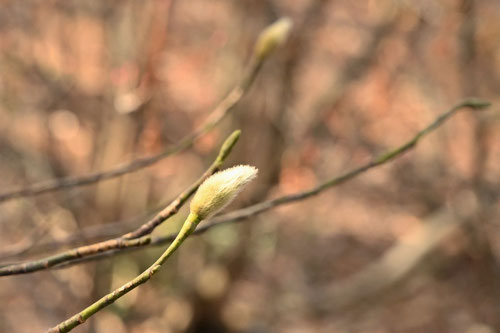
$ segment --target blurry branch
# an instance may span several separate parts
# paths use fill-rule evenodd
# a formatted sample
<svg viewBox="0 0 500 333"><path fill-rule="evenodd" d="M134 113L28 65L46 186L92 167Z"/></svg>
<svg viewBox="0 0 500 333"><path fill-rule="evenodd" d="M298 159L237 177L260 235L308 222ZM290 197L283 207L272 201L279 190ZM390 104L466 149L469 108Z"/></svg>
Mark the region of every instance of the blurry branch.
<svg viewBox="0 0 500 333"><path fill-rule="evenodd" d="M470 220L464 227L470 243L468 250L473 253L475 264L482 277L482 282L488 289L488 293L496 302L496 314L495 327L500 327L500 263L495 254L494 241L489 234L486 224L490 220L495 217L487 204L491 195L488 182L485 178L490 151L489 139L492 129L492 123L483 117L479 117L473 120L474 141L473 160L472 187L482 207L478 209L475 218ZM460 75L463 93L470 95L476 94L480 89L483 77L492 75L483 75L480 71L480 52L478 32L479 2L472 0L460 0L461 21L458 42L460 46Z"/></svg>
<svg viewBox="0 0 500 333"><path fill-rule="evenodd" d="M19 256L25 254L35 246L36 246L39 241L44 235L48 233L48 230L44 227L38 228L30 233L31 234L20 241L8 247L3 249L0 253L0 260L2 259Z"/></svg>
<svg viewBox="0 0 500 333"><path fill-rule="evenodd" d="M62 263L66 263L78 259L115 249L123 249L132 247L143 246L151 242L151 237L150 235L153 230L164 221L175 214L195 191L204 180L219 169L241 135L239 130L232 133L224 142L216 159L201 177L182 193L170 204L151 219L133 231L116 238L76 248L48 257L20 264L8 265L0 268L0 276L29 273L49 268Z"/></svg>
<svg viewBox="0 0 500 333"><path fill-rule="evenodd" d="M83 243L85 239L88 242L94 242L110 238L118 237L125 232L133 228L139 223L154 214L141 214L130 219L120 220L88 227L82 229L77 232L69 234L55 241L47 242L41 242L41 239L48 230L43 230L43 233L37 230L28 235L23 239L16 243L2 248L0 252L0 260L18 257L28 255L33 253L40 254L70 246L75 246ZM162 209L156 209L155 212L158 212ZM163 204L162 207L164 207L168 204Z"/></svg>
<svg viewBox="0 0 500 333"><path fill-rule="evenodd" d="M139 158L128 163L121 165L114 169L90 174L83 176L58 179L41 182L21 189L0 194L0 202L4 202L10 200L21 197L34 196L53 191L91 184L101 181L118 177L128 173L134 172L151 165L171 155L181 151L191 146L196 139L214 128L223 118L226 114L230 112L239 101L250 85L260 67L260 63L258 63L252 69L250 75L244 80L244 84L233 89L229 94L216 108L201 127L161 153L150 157Z"/></svg>
<svg viewBox="0 0 500 333"><path fill-rule="evenodd" d="M480 110L488 107L490 103L479 99L471 98L464 101L456 105L438 117L430 124L418 133L410 140L398 147L376 158L364 165L349 171L339 176L333 178L307 191L301 192L295 194L287 195L259 203L252 206L225 214L209 219L202 225L197 228L193 234L200 234L205 232L216 226L229 223L240 222L279 206L303 200L317 195L328 189L339 185L371 169L389 162L405 153L416 146L419 140L436 129L457 112L465 108L470 108L476 110ZM155 246L159 246L172 241L176 237L175 233L163 236L153 238L150 243L143 245ZM113 255L121 251L111 251L102 253L80 260L70 263L73 264L83 261L92 260Z"/></svg>
<svg viewBox="0 0 500 333"><path fill-rule="evenodd" d="M132 217L107 223L87 227L53 241L42 242L41 239L48 231L45 227L43 230L36 230L18 242L8 246L3 247L0 251L0 260L12 258L17 258L35 253L39 255L48 252L62 249L62 248L71 246L74 247L85 242L95 242L120 236L144 221L149 219L154 216L170 203L173 200L169 200L160 204L156 207L147 212L140 213Z"/></svg>
<svg viewBox="0 0 500 333"><path fill-rule="evenodd" d="M460 231L462 226L477 208L477 201L461 192L458 199L459 203L458 214L447 208L443 208L433 214L414 231L402 238L398 242L385 252L383 256L352 276L340 281L332 282L332 286L321 289L312 300L314 307L321 311L325 311L329 313L333 310L338 311L345 311L359 304L367 302L387 291L392 287L402 282L423 263L430 253L436 249L446 238Z"/></svg>
<svg viewBox="0 0 500 333"><path fill-rule="evenodd" d="M30 232L30 234L23 239L16 243L8 247L2 249L0 253L0 260L11 257L19 256L25 254L34 247L36 246L41 238L49 232L47 225L43 225Z"/></svg>
<svg viewBox="0 0 500 333"><path fill-rule="evenodd" d="M355 82L367 72L376 61L378 50L384 41L393 31L401 17L401 10L387 10L385 17L378 26L371 28L371 38L358 55L350 59L342 69L338 76L334 77L330 82L325 94L318 99L312 107L312 111L320 113L314 122L310 126L313 133L319 130L324 124L323 120L326 114L331 110L341 101L348 91L352 83Z"/></svg>
<svg viewBox="0 0 500 333"><path fill-rule="evenodd" d="M0 203L17 198L30 196L34 196L53 191L91 184L104 180L115 178L130 173L134 172L154 164L170 155L177 153L191 146L197 138L212 130L228 113L232 111L251 86L264 61L271 55L280 44L284 42L291 28L291 21L288 19L283 19L270 26L261 33L255 45L255 49L250 62L249 68L241 81L215 108L199 128L162 152L154 156L139 158L106 171L97 172L81 176L56 179L36 183L27 187L12 191L0 193Z"/></svg>
<svg viewBox="0 0 500 333"><path fill-rule="evenodd" d="M481 100L472 98L463 101L438 117L429 125L415 135L412 139L400 146L374 159L368 163L329 180L307 191L289 195L267 201L211 219L204 225L196 230L195 233L201 233L217 225L230 222L234 222L243 220L271 209L277 206L303 200L316 195L332 187L337 186L373 168L389 162L411 149L415 147L421 138L430 133L441 125L458 111L464 108L471 108L475 110L479 110L489 107L491 103ZM151 245L158 245L172 240L172 235L163 237L152 240Z"/></svg>

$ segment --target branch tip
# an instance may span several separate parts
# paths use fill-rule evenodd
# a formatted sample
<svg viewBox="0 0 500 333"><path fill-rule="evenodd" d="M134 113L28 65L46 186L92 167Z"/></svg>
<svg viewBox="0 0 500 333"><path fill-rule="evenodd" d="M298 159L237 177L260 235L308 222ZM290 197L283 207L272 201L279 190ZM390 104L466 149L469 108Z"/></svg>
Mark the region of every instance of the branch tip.
<svg viewBox="0 0 500 333"><path fill-rule="evenodd" d="M267 27L261 32L255 45L254 54L255 58L261 61L266 58L274 52L276 48L282 45L287 39L289 35L293 25L293 23L291 19L287 17L283 17L278 20Z"/></svg>
<svg viewBox="0 0 500 333"><path fill-rule="evenodd" d="M463 101L462 104L464 107L468 107L472 108L476 110L482 110L487 108L491 106L491 102L478 98L472 97L473 98L469 98Z"/></svg>
<svg viewBox="0 0 500 333"><path fill-rule="evenodd" d="M239 138L241 134L241 130L237 129L239 130L236 130L226 139L222 145L217 158L218 161L224 161L230 153L231 153L232 149L239 139Z"/></svg>

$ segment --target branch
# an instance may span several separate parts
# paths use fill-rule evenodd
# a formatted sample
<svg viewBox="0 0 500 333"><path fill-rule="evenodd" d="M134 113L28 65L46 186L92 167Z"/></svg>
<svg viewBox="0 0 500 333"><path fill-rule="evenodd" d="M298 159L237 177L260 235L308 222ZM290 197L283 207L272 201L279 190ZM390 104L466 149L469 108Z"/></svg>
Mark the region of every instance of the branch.
<svg viewBox="0 0 500 333"><path fill-rule="evenodd" d="M287 195L281 197L256 204L252 206L229 213L210 219L196 230L195 234L203 233L213 227L225 223L241 221L271 209L274 207L299 201L315 196L328 189L339 185L373 168L389 162L416 146L419 140L436 129L452 116L458 111L464 108L471 108L477 110L483 109L490 106L490 102L472 98L463 101L441 115L433 122L419 132L410 140L400 146L385 153L368 163L329 180L307 191L301 192L295 194ZM161 237L153 239L150 245L160 245L173 240L172 235Z"/></svg>
<svg viewBox="0 0 500 333"><path fill-rule="evenodd" d="M219 169L239 138L241 132L237 130L230 135L224 142L216 159L200 178L179 195L175 200L150 220L133 231L116 238L107 240L93 244L79 247L48 257L24 263L9 265L0 268L0 276L12 275L29 273L49 268L59 264L68 263L72 261L112 250L120 250L147 245L151 240L150 235L155 228L170 217L174 215L197 189L204 180Z"/></svg>
<svg viewBox="0 0 500 333"><path fill-rule="evenodd" d="M303 200L317 195L330 188L340 185L373 168L389 162L415 147L419 140L436 129L457 112L465 108L470 108L476 110L484 109L490 106L489 102L473 98L463 101L436 118L432 123L419 132L411 139L405 143L383 154L362 166L351 170L339 176L330 179L307 191L284 196L256 204L249 207L228 213L209 219L202 225L197 228L193 234L200 234L206 232L212 228L223 224L240 222L279 206ZM153 238L150 243L141 246L160 246L172 241L175 237L175 233L163 236ZM79 263L83 261L93 260L117 254L118 251L111 251L103 253L70 263L73 264ZM138 249L139 247L130 248L130 250Z"/></svg>
<svg viewBox="0 0 500 333"><path fill-rule="evenodd" d="M196 228L198 224L208 216L215 213L223 208L232 201L245 186L256 177L258 171L255 167L247 165L240 165L220 172L210 177L201 184L190 205L190 212L175 239L158 259L146 270L135 278L114 291L105 296L82 311L67 320L52 328L47 332L68 332L77 326L81 324L90 317L140 285L148 281L152 276L158 272L162 265L180 246Z"/></svg>
<svg viewBox="0 0 500 333"><path fill-rule="evenodd" d="M47 331L47 333L59 333L68 332L77 326L84 323L87 319L96 313L114 302L119 298L140 285L148 281L152 276L158 272L162 265L194 230L199 220L197 216L190 214L184 223L182 228L175 239L166 250L149 268L132 280L110 293L100 299L80 312L70 318Z"/></svg>
<svg viewBox="0 0 500 333"><path fill-rule="evenodd" d="M197 138L212 130L230 112L231 112L251 86L266 57L260 57L254 56L251 61L248 71L242 80L215 108L199 128L162 152L152 156L139 158L127 163L118 166L113 169L88 174L81 176L62 178L39 182L23 188L11 191L0 193L0 202L3 202L22 197L35 196L45 193L80 186L92 184L101 181L115 178L130 173L134 172L154 164L171 155L184 150L191 146Z"/></svg>

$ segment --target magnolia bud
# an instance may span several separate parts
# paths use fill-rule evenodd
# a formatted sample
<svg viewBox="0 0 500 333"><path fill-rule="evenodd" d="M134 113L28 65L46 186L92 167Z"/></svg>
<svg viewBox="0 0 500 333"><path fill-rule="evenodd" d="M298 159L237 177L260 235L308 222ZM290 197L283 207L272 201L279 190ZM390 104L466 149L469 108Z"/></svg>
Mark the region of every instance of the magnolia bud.
<svg viewBox="0 0 500 333"><path fill-rule="evenodd" d="M239 165L216 173L208 178L201 184L193 198L190 205L191 213L195 215L200 221L216 213L226 207L248 183L256 177L258 171L255 167L246 165Z"/></svg>
<svg viewBox="0 0 500 333"><path fill-rule="evenodd" d="M293 24L290 18L285 17L280 19L272 24L262 31L256 43L254 52L257 59L261 60L265 58L271 54L276 48L285 42L288 36Z"/></svg>

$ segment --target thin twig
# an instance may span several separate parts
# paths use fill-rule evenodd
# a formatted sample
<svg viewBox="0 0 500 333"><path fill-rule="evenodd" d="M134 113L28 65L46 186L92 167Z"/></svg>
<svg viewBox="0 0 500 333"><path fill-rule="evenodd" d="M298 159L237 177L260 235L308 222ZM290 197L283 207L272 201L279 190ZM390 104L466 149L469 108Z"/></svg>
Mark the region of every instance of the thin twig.
<svg viewBox="0 0 500 333"><path fill-rule="evenodd" d="M22 197L34 196L49 192L92 184L97 182L114 178L137 171L154 164L167 157L190 147L196 139L213 129L229 112L233 110L244 94L248 91L263 63L266 58L259 58L253 57L250 66L250 68L239 85L234 88L217 106L199 128L162 152L153 156L139 158L106 171L101 171L81 176L62 178L39 182L20 189L6 192L0 194L0 202L3 202Z"/></svg>
<svg viewBox="0 0 500 333"><path fill-rule="evenodd" d="M152 276L158 272L162 265L177 249L183 242L194 230L200 219L195 215L190 214L184 223L182 228L175 239L165 251L149 268L132 280L110 293L100 299L80 312L70 318L47 331L47 333L63 333L68 332L77 326L84 323L87 319L96 313L114 302L125 294L151 279Z"/></svg>
<svg viewBox="0 0 500 333"><path fill-rule="evenodd" d="M340 185L373 168L389 162L415 147L421 138L435 130L458 111L467 108L471 108L475 110L480 110L490 106L489 102L473 98L464 101L456 105L438 117L430 124L405 143L383 154L362 166L351 170L341 175L330 179L307 191L292 194L259 203L243 209L238 210L206 220L203 225L199 226L193 234L200 234L205 232L216 226L229 223L240 222L279 206L303 200L317 195L330 188ZM163 236L153 238L149 244L144 244L144 246L160 246L172 241L175 237L175 233ZM111 252L102 253L72 262L71 264L107 257L119 253L126 253L123 251L109 251ZM129 249L131 250L138 249L139 247Z"/></svg>
<svg viewBox="0 0 500 333"><path fill-rule="evenodd" d="M200 178L179 195L174 201L148 221L135 230L117 238L107 240L93 244L79 247L51 256L36 260L24 263L8 265L0 268L0 276L12 275L29 273L50 268L59 264L68 263L72 261L112 250L122 250L128 248L147 245L151 240L151 232L164 221L175 214L196 190L205 179L219 169L237 141L241 133L238 129L230 135L224 142L216 159Z"/></svg>
<svg viewBox="0 0 500 333"><path fill-rule="evenodd" d="M40 242L41 235L35 232L17 243L3 247L0 253L0 260L14 259L18 258L18 260L35 253L39 255L45 253L59 250L66 247L73 247L86 242L95 242L111 238L118 237L128 230L129 230L152 214L143 214L130 218L97 225L84 228L74 233L65 236L57 240L46 242ZM0 264L0 267L4 265Z"/></svg>
<svg viewBox="0 0 500 333"><path fill-rule="evenodd" d="M303 200L319 194L324 191L332 187L337 186L373 168L391 161L411 149L414 148L420 139L434 130L444 123L447 119L463 108L482 109L489 107L491 103L477 99L467 99L451 108L451 109L439 116L435 121L419 132L410 140L400 146L385 153L366 164L331 179L307 191L284 196L256 204L252 206L219 216L206 221L204 225L197 228L195 234L202 233L217 225L232 222L238 222L266 211L278 206ZM153 239L150 245L160 245L173 240L173 235L169 235Z"/></svg>

